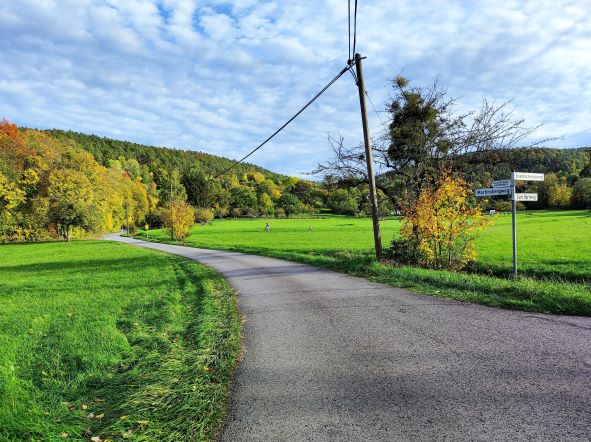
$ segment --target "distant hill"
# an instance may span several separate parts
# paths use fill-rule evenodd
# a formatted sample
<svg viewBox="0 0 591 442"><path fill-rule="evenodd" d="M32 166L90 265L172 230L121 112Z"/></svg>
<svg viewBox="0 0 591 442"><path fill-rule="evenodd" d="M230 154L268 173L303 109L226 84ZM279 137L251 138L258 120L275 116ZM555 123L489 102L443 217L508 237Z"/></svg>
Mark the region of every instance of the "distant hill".
<svg viewBox="0 0 591 442"><path fill-rule="evenodd" d="M577 174L590 163L590 159L591 147L583 147L579 148L564 149L550 148L523 148L517 149L510 164L517 170L521 170L531 172L550 173L549 172L569 174Z"/></svg>
<svg viewBox="0 0 591 442"><path fill-rule="evenodd" d="M43 131L57 139L75 141L79 146L93 155L97 161L105 166L109 166L109 160L114 160L122 156L129 159L136 159L139 163L148 165L152 171L156 168L171 169L178 169L182 174L199 164L207 174L217 175L233 164L234 160L198 151L191 151L171 148L151 146L125 141L85 134L77 132L53 129ZM258 171L277 182L282 181L286 176L249 163L242 163L233 168L230 174L241 175L247 172Z"/></svg>
<svg viewBox="0 0 591 442"><path fill-rule="evenodd" d="M480 182L484 173L488 173L495 179L502 179L509 176L512 171L521 171L547 174L552 173L564 177L589 176L591 147L571 148L562 149L543 147L534 148L517 148L497 151L488 158L484 158L478 153L465 153L468 164L466 171L470 174L471 181Z"/></svg>

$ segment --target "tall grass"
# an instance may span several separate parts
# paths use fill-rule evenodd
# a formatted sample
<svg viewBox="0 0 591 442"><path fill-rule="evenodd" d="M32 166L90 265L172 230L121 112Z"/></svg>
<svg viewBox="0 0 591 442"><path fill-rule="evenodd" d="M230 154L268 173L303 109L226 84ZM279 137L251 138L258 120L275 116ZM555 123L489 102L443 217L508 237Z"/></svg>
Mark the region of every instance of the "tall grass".
<svg viewBox="0 0 591 442"><path fill-rule="evenodd" d="M239 335L240 324L233 291L220 276L207 268L185 259L104 241L10 245L0 246L0 403L0 440L87 440L93 437L116 440L213 440L221 428L229 387L230 374L235 365L240 346Z"/></svg>

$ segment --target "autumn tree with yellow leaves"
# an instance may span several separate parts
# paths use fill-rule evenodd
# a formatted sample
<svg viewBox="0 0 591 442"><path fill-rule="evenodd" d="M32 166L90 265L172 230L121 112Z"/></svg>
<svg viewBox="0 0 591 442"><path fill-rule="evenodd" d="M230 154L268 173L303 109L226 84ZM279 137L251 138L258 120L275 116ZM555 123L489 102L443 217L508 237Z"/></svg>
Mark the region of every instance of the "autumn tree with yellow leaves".
<svg viewBox="0 0 591 442"><path fill-rule="evenodd" d="M438 180L435 187L428 186L421 191L415 203L407 208L405 212L404 222L401 232L402 238L394 240L390 252L390 257L401 262L416 264L431 268L456 270L460 270L477 257L473 242L477 233L492 221L493 217L485 217L481 208L477 205L470 204L468 197L470 189L465 180L445 175L442 179Z"/></svg>
<svg viewBox="0 0 591 442"><path fill-rule="evenodd" d="M164 227L168 230L171 240L183 240L188 236L190 229L193 225L195 220L195 212L192 206L181 200L177 199L169 202L162 212L162 219Z"/></svg>

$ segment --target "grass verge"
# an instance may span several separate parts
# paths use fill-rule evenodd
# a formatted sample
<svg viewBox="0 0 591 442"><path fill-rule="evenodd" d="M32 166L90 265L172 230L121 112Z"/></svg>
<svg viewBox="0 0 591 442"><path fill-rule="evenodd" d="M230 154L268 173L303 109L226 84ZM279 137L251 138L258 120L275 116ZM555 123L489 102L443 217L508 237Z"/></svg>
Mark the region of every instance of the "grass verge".
<svg viewBox="0 0 591 442"><path fill-rule="evenodd" d="M61 243L6 245L0 246L0 390L0 440L88 440L173 441L214 440L222 427L230 380L240 349L240 319L233 290L217 273L194 262L178 257L104 241L82 241L69 244Z"/></svg>

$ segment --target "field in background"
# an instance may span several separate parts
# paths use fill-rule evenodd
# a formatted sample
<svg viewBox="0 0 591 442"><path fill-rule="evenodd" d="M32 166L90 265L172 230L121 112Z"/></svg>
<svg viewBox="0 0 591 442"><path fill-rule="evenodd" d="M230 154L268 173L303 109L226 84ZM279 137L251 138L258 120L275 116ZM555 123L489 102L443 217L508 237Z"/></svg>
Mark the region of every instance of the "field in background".
<svg viewBox="0 0 591 442"><path fill-rule="evenodd" d="M479 253L475 274L436 271L407 267L384 266L375 262L372 249L373 240L370 218L336 217L301 219L242 219L215 221L210 226L195 225L185 243L189 246L241 251L299 261L347 272L394 285L416 289L425 293L495 305L538 311L591 315L591 237L591 211L537 211L518 214L518 254L520 275L524 276L517 282L508 279L512 268L511 247L511 215L500 215L493 226L482 232L476 244ZM385 246L398 233L401 223L394 218L382 221L382 238ZM149 232L152 240L169 241L162 229ZM263 231L266 221L271 225L271 233ZM145 238L145 231L137 236Z"/></svg>
<svg viewBox="0 0 591 442"><path fill-rule="evenodd" d="M373 238L371 218L333 217L324 218L296 219L241 219L217 220L207 226L195 225L186 241L189 246L242 250L255 253L263 251L278 251L314 254L320 252L328 254L351 252L372 254ZM591 282L591 211L538 211L517 214L519 271L535 277L561 278L573 281L587 280ZM477 261L479 269L484 272L490 271L497 274L509 274L512 268L511 215L498 215L494 225L481 232L476 244L479 255ZM386 219L381 222L383 245L387 246L394 236L398 234L401 223L398 219ZM168 239L160 229L149 232L153 239L164 240ZM266 221L271 225L271 232L264 231Z"/></svg>
<svg viewBox="0 0 591 442"><path fill-rule="evenodd" d="M218 274L190 260L105 241L0 245L0 419L0 440L88 440L97 435L103 440L150 440L173 441L214 439L222 424L230 376L240 348L239 335L240 324L233 291Z"/></svg>

